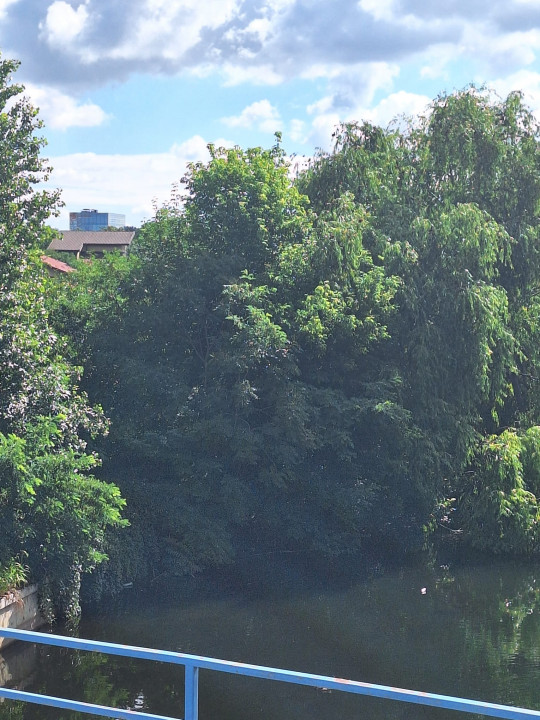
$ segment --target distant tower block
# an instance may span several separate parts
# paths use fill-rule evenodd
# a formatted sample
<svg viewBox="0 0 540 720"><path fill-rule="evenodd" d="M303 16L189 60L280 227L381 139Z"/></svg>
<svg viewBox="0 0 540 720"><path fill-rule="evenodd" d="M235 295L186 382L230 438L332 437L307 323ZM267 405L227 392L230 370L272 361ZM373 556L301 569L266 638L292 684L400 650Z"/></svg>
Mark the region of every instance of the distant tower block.
<svg viewBox="0 0 540 720"><path fill-rule="evenodd" d="M108 227L122 228L126 226L125 215L116 213L99 212L95 209L84 209L80 212L70 212L70 230L91 231L101 231Z"/></svg>

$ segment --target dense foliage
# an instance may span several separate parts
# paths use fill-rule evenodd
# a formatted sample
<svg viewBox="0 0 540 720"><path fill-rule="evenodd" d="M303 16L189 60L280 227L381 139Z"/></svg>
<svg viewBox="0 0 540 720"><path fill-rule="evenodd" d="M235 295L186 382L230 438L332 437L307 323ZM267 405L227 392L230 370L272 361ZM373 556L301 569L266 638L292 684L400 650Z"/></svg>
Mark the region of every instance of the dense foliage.
<svg viewBox="0 0 540 720"><path fill-rule="evenodd" d="M127 574L192 571L229 562L247 553L295 553L319 557L420 547L428 530L495 552L537 552L540 484L539 310L540 262L537 219L540 190L538 126L517 93L501 101L473 88L435 100L428 115L403 130L351 124L336 130L334 151L319 154L293 184L280 142L269 150L211 148L210 163L190 165L180 193L142 228L129 258L112 257L85 267L55 290L53 312L56 324L72 339L72 352L85 362L87 391L102 402L113 423L110 437L101 446L106 476L117 477L129 501L131 562ZM127 558L125 537L112 552Z"/></svg>
<svg viewBox="0 0 540 720"><path fill-rule="evenodd" d="M0 585L15 587L21 579L40 580L52 606L72 617L78 613L78 592L81 574L90 570L104 558L105 529L121 523L120 510L123 504L118 488L96 479L89 471L99 463L96 456L86 452L86 436L105 431L106 423L100 408L90 406L86 395L78 389L80 370L66 361L64 342L52 328L45 303L46 281L37 250L45 232L43 222L58 205L58 194L35 190L33 186L48 176L49 169L39 155L44 141L34 134L42 126L34 110L22 94L22 88L10 81L17 66L16 62L0 59L0 523L3 532L0 547Z"/></svg>
<svg viewBox="0 0 540 720"><path fill-rule="evenodd" d="M301 182L317 210L336 195L341 183L371 215L374 228L371 245L388 271L398 274L403 282L396 298L399 309L385 354L401 381L400 402L410 415L410 433L399 470L405 487L418 488L432 519L463 535L469 543L489 550L521 552L538 549L537 458L537 333L538 241L539 161L537 124L516 93L495 103L485 94L472 89L434 101L429 115L406 132L384 132L368 126L348 126L339 134L335 153L321 157Z"/></svg>

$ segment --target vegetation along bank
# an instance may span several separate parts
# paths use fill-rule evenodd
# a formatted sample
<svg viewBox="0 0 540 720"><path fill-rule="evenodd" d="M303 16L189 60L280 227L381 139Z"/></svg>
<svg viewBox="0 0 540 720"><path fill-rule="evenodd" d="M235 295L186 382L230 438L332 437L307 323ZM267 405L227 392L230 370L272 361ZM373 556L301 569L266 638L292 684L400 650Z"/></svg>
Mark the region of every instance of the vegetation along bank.
<svg viewBox="0 0 540 720"><path fill-rule="evenodd" d="M189 166L178 193L138 233L127 256L110 254L61 277L46 277L38 257L51 238L44 222L59 197L31 188L48 171L35 135L40 123L25 101L5 105L18 91L8 80L16 65L4 59L1 66L0 305L0 519L8 540L0 549L0 568L21 562L61 600L62 612L76 613L80 576L99 566L89 587L97 594L129 582L226 566L256 555L293 555L323 562L340 556L389 555L420 549L429 535L492 553L537 554L540 548L540 360L539 127L517 92L502 100L474 88L434 99L428 115L384 129L367 124L348 124L336 129L334 150L320 153L293 179L279 136L270 150L210 147L211 161Z"/></svg>

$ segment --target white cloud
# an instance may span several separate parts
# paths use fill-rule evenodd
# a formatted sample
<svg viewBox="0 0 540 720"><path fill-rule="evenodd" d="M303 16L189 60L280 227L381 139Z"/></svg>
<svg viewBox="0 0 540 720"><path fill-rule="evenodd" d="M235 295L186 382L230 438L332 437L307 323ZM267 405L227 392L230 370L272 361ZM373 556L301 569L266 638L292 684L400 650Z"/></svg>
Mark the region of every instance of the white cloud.
<svg viewBox="0 0 540 720"><path fill-rule="evenodd" d="M511 73L521 66L531 64L535 61L537 53L540 48L540 30L534 28L524 31L518 31L497 35L490 29L489 22L481 26L473 23L465 29L462 42L464 54L473 57L487 67L491 75L492 69L499 73Z"/></svg>
<svg viewBox="0 0 540 720"><path fill-rule="evenodd" d="M266 42L274 36L279 26L279 20L285 16L287 11L293 11L298 0L263 0L259 4L257 15L252 19L248 18L249 13L240 12L236 19L241 21L245 17L248 23L244 26L242 22L236 22L235 25L227 30L224 36L225 39L234 41L238 43L258 41L260 43ZM257 3L252 2L252 9L254 9Z"/></svg>
<svg viewBox="0 0 540 720"><path fill-rule="evenodd" d="M412 93L404 91L398 91L382 99L374 108L356 111L362 113L362 119L365 119L374 124L385 127L394 120L398 120L403 117L408 118L415 117L424 113L432 99L424 95Z"/></svg>
<svg viewBox="0 0 540 720"><path fill-rule="evenodd" d="M264 7L267 13L272 14L281 13L287 9L292 7L296 4L296 0L265 0Z"/></svg>
<svg viewBox="0 0 540 720"><path fill-rule="evenodd" d="M71 43L81 34L85 27L89 18L89 14L85 3L81 4L75 9L68 3L63 0L56 0L48 7L45 21L40 24L40 29L46 41L52 46L61 47Z"/></svg>
<svg viewBox="0 0 540 720"><path fill-rule="evenodd" d="M333 93L322 98L306 107L308 114L317 115L334 112L344 115L349 113L349 109L359 106L370 106L377 92L381 90L390 90L400 70L398 65L385 62L376 62L349 66L342 66L339 73L334 72L335 68L328 70L332 72L332 85Z"/></svg>
<svg viewBox="0 0 540 720"><path fill-rule="evenodd" d="M309 141L314 147L329 150L332 143L332 134L338 124L343 120L335 113L324 113L326 114L318 115L313 121L311 131L309 135Z"/></svg>
<svg viewBox="0 0 540 720"><path fill-rule="evenodd" d="M525 102L535 114L540 122L540 73L523 69L505 78L499 78L489 84L503 99L512 91L519 90L523 92Z"/></svg>
<svg viewBox="0 0 540 720"><path fill-rule="evenodd" d="M449 46L466 61L513 72L519 64L533 63L540 48L538 37L540 0L448 0L444 3L421 0L337 0L331 3L320 0L134 0L127 4L117 0L0 0L0 17L7 30L0 44L28 64L29 79L67 88L75 82L84 87L120 80L134 73L175 74L187 71L220 73L228 85L244 83L277 84L292 78L342 77L343 68L372 67L377 61L398 66L416 62L423 53L431 53L429 62L424 64L423 77L439 77L445 69L435 60L441 46ZM493 70L486 77L501 75L503 70ZM36 25L40 26L40 37L36 37Z"/></svg>
<svg viewBox="0 0 540 720"><path fill-rule="evenodd" d="M270 19L266 17L267 18L258 18L252 21L246 26L245 33L255 35L260 42L266 41L272 33L273 25Z"/></svg>
<svg viewBox="0 0 540 720"><path fill-rule="evenodd" d="M281 84L284 80L283 75L275 71L269 64L259 65L255 63L245 66L237 65L230 63L225 63L221 69L225 79L225 86L234 86L246 83L257 85L269 85L271 86Z"/></svg>
<svg viewBox="0 0 540 720"><path fill-rule="evenodd" d="M327 78L329 79L337 77L343 73L344 67L342 64L326 63L312 63L309 67L303 70L299 76L303 79L312 80L320 78Z"/></svg>
<svg viewBox="0 0 540 720"><path fill-rule="evenodd" d="M393 85L394 81L398 76L400 72L400 66L394 63L380 62L366 64L361 68L363 79L363 96L367 102L371 103L376 93L380 90L389 90Z"/></svg>
<svg viewBox="0 0 540 720"><path fill-rule="evenodd" d="M361 9L373 16L377 20L383 20L390 21L395 18L394 0L359 0L358 4Z"/></svg>
<svg viewBox="0 0 540 720"><path fill-rule="evenodd" d="M306 107L308 114L313 115L321 115L329 112L333 106L334 99L332 95L328 95L311 104Z"/></svg>
<svg viewBox="0 0 540 720"><path fill-rule="evenodd" d="M40 117L44 122L46 126L52 129L65 130L71 127L90 127L102 125L107 120L108 116L101 107L91 102L78 103L75 99L54 88L25 84L25 94L29 96L33 104L40 109Z"/></svg>
<svg viewBox="0 0 540 720"><path fill-rule="evenodd" d="M325 96L306 108L308 114L314 116L311 128L306 140L320 148L329 149L332 141L332 133L341 122L360 122L367 121L386 128L395 118L412 117L422 113L431 100L424 95L400 91L388 94L373 106L374 97L382 90L391 90L400 68L394 64L381 62L368 64L354 68L344 68L340 76L333 78L334 94Z"/></svg>
<svg viewBox="0 0 540 720"><path fill-rule="evenodd" d="M135 17L131 18L133 28L125 40L106 54L109 58L126 60L150 58L158 55L167 60L179 59L200 40L203 29L214 29L224 24L233 17L239 6L238 0L161 0L146 0L138 5Z"/></svg>
<svg viewBox="0 0 540 720"><path fill-rule="evenodd" d="M429 97L404 91L398 91L387 96L373 107L358 105L348 110L348 112L340 115L330 112L324 112L316 115L313 121L309 139L315 146L325 149L329 149L332 141L332 134L337 126L342 122L361 122L365 121L386 128L394 119L399 126L403 118L407 119L415 117L424 113L431 100Z"/></svg>
<svg viewBox="0 0 540 720"><path fill-rule="evenodd" d="M421 78L436 79L442 79L447 80L450 75L449 69L452 63L462 54L462 50L459 46L448 44L441 44L424 54L425 63L422 67L420 72Z"/></svg>
<svg viewBox="0 0 540 720"><path fill-rule="evenodd" d="M253 103L245 108L238 116L223 117L222 122L231 127L240 127L254 129L258 129L264 132L274 132L278 130L281 120L279 112L268 100L264 99Z"/></svg>
<svg viewBox="0 0 540 720"><path fill-rule="evenodd" d="M171 155L177 158L182 162L197 162L205 159L209 159L208 146L208 142L198 134L180 144L174 144L166 157ZM224 140L218 140L214 145L221 146L227 146L232 144Z"/></svg>
<svg viewBox="0 0 540 720"><path fill-rule="evenodd" d="M423 4L417 0L365 0L337 0L333 3L316 0L199 0L132 0L123 7L121 0L53 0L16 3L8 11L11 21L9 31L14 40L14 50L22 59L31 58L35 74L30 76L55 85L78 83L82 88L116 79L122 80L129 74L143 72L172 75L209 65L224 76L230 85L245 82L273 84L318 72L318 67L353 66L387 59L393 63L401 63L404 58L458 35L465 19L432 8L430 3ZM35 37L39 18L40 38ZM0 8L4 5L11 0L0 0ZM69 54L70 62L61 62ZM30 6L28 12L19 6Z"/></svg>
<svg viewBox="0 0 540 720"><path fill-rule="evenodd" d="M159 207L170 199L172 186L183 176L188 162L209 161L207 142L200 136L195 136L180 144L174 145L165 153L130 155L101 155L93 153L81 153L49 158L54 169L50 180L45 187L60 187L65 205L59 217L50 221L53 226L63 229L69 228L69 212L91 207L104 211L124 213L128 225L140 225L142 221L153 217L154 200ZM228 140L219 139L214 143L219 146L232 146Z"/></svg>
<svg viewBox="0 0 540 720"><path fill-rule="evenodd" d="M299 119L292 119L290 123L289 135L294 142L305 143L307 139L306 130L306 124L303 120Z"/></svg>
<svg viewBox="0 0 540 720"><path fill-rule="evenodd" d="M21 1L19 0L0 0L0 21L5 17L9 6L15 4L15 3Z"/></svg>

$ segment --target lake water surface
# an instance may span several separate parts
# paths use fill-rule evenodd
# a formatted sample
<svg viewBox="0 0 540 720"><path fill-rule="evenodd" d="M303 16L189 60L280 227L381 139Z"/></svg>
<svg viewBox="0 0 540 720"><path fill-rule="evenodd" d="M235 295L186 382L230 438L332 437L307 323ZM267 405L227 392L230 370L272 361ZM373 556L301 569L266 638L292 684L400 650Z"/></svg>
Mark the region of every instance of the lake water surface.
<svg viewBox="0 0 540 720"><path fill-rule="evenodd" d="M253 569L253 580L214 580L211 584L191 583L126 590L118 600L85 612L78 632L81 637L158 648L457 696L540 709L540 572L535 565L504 562L463 566L417 566L399 570L373 573L368 579L333 582L333 589L298 577L298 571L261 577L262 567ZM29 649L32 670L24 682L26 690L177 717L183 717L183 668L42 647ZM475 716L395 702L201 671L200 688L200 720L275 720L419 719L448 720ZM69 712L7 702L0 705L0 719L57 720L86 717ZM7 665L21 661L21 650L14 647L3 652Z"/></svg>

